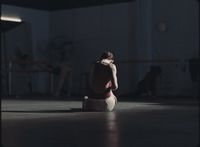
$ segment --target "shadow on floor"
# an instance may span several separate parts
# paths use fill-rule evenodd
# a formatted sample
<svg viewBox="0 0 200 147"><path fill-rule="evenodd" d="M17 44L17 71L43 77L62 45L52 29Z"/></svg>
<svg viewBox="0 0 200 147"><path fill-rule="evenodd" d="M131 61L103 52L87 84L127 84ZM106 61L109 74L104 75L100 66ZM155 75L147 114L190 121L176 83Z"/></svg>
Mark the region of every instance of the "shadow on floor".
<svg viewBox="0 0 200 147"><path fill-rule="evenodd" d="M68 110L4 110L0 112L7 112L10 113L8 112L13 113L68 113L81 112L85 112L83 109L79 108L72 108Z"/></svg>

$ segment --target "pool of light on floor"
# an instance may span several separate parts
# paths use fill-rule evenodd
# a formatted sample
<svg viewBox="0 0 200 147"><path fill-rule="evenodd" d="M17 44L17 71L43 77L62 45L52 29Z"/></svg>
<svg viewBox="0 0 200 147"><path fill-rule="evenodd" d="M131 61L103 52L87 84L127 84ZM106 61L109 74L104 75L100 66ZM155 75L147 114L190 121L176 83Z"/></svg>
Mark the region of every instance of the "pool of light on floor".
<svg viewBox="0 0 200 147"><path fill-rule="evenodd" d="M2 100L1 108L2 114L2 120L15 119L28 119L52 117L74 116L78 116L81 117L81 116L86 114L88 115L93 113L100 113L98 112L82 112L81 107L82 109L82 102L80 101L60 101L34 100ZM141 102L118 102L114 111L116 112L125 111L143 112L148 111L156 110L171 109L172 107L173 106L161 105L159 103ZM105 112L100 112L103 113L107 113Z"/></svg>

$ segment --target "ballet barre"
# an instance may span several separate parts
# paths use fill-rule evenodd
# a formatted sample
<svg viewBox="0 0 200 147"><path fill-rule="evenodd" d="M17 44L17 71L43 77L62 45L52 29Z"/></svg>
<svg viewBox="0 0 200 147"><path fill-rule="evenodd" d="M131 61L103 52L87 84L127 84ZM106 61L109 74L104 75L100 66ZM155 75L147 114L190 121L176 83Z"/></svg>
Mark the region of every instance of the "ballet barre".
<svg viewBox="0 0 200 147"><path fill-rule="evenodd" d="M22 65L31 65L29 66L35 65L39 67L40 67L40 65L46 66L47 64L48 66L48 63L43 61L29 61L25 60L27 61L21 60L12 60L14 61L9 61L8 66L8 94L11 95L12 91L12 74L15 72L22 73L33 74L31 73L45 72L49 73L50 87L50 91L52 95L54 87L53 84L54 86L53 78L54 80L54 75L52 71L53 70L47 69L49 68L43 69L45 68L41 69L32 69L32 67L31 67L28 69L13 69L13 65L15 64Z"/></svg>

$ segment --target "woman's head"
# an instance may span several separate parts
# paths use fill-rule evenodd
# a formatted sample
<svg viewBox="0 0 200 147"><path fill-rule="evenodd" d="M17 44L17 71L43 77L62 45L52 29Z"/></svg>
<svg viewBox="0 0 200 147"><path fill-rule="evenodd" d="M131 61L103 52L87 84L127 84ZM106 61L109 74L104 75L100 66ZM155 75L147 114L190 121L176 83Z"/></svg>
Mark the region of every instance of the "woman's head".
<svg viewBox="0 0 200 147"><path fill-rule="evenodd" d="M106 59L114 61L114 57L113 53L109 52L111 51L107 51L105 52L101 55L100 60Z"/></svg>

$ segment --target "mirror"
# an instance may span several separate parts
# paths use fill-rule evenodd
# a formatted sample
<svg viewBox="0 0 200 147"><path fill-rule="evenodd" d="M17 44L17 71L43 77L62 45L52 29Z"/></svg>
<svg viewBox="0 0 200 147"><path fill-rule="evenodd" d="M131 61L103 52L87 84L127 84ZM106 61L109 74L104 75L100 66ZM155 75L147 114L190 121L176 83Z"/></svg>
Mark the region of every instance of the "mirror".
<svg viewBox="0 0 200 147"><path fill-rule="evenodd" d="M32 49L32 36L30 23L22 22L21 22L1 21L1 80L1 94L6 96L9 92L9 86L12 86L14 91L13 92L17 91L16 87L20 88L19 84L18 86L15 84L19 83L21 84L27 80L27 77L24 75L20 77L15 76L19 73L15 72L12 75L12 84L9 85L9 63L10 61L19 60L25 58L32 58L33 54ZM20 80L20 82L19 81L17 82L16 80Z"/></svg>

